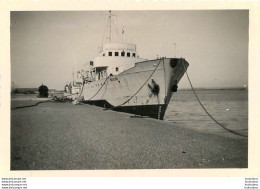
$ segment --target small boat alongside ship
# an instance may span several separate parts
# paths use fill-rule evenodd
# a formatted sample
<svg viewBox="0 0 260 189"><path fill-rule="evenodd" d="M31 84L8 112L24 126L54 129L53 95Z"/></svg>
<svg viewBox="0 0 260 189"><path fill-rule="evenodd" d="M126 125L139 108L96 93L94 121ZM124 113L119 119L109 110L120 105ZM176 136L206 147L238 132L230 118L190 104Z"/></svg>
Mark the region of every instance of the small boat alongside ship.
<svg viewBox="0 0 260 189"><path fill-rule="evenodd" d="M117 111L131 113L136 115L147 116L153 118L162 120L166 111L167 107L174 92L177 92L178 84L189 65L185 59L181 58L159 58L151 60L140 58L135 44L125 43L113 42L111 38L112 26L112 20L113 14L109 10L108 19L108 25L109 29L108 42L102 45L102 47L98 55L85 66L85 68L77 72L75 81L73 75L73 82L65 86L65 94L63 95L73 100L77 99L84 103L98 106Z"/></svg>

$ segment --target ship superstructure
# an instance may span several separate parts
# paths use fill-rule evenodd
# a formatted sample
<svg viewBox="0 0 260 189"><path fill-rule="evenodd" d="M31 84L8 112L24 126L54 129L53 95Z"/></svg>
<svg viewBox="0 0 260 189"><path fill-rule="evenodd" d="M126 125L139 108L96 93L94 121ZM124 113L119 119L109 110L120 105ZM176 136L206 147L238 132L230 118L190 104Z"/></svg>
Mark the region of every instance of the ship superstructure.
<svg viewBox="0 0 260 189"><path fill-rule="evenodd" d="M173 93L177 91L177 85L188 67L188 64L186 60L182 58L164 58L149 60L139 57L135 44L112 42L111 25L113 15L110 10L108 19L110 30L109 28L108 41L104 44L103 44L99 54L85 66L85 68L77 72L77 79L69 86L68 86L66 91L70 94L72 99L81 98L82 102L99 106L115 110L159 119L163 119L166 110Z"/></svg>

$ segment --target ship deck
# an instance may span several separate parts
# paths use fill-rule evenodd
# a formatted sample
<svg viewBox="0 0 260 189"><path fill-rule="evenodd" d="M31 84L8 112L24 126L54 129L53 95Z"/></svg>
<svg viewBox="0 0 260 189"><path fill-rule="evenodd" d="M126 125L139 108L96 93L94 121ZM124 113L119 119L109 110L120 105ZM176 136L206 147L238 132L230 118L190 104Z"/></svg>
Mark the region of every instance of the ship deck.
<svg viewBox="0 0 260 189"><path fill-rule="evenodd" d="M164 169L187 168L246 168L248 165L248 145L247 140L230 138L212 134L207 134L192 130L183 128L179 125L149 118L139 118L127 113L117 112L111 110L105 111L99 107L88 105L74 105L70 103L61 103L50 102L40 104L35 107L11 110L11 170L82 170L105 169ZM37 101L12 101L12 108L23 105L33 104Z"/></svg>

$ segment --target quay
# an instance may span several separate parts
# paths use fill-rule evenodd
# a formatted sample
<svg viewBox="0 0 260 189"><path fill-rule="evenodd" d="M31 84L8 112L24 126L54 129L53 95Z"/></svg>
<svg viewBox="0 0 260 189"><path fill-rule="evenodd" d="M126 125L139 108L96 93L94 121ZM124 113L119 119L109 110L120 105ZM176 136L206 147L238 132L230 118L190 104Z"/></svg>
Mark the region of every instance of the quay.
<svg viewBox="0 0 260 189"><path fill-rule="evenodd" d="M46 102L34 107L11 110L11 170L70 170L121 169L162 169L197 168L248 168L248 139L231 138L212 134L204 133L185 128L168 122L147 118L140 118L130 114L118 112L110 110L104 111L103 108L89 105L74 105L71 103ZM38 101L16 100L11 103L12 108L24 105L29 105L34 104Z"/></svg>

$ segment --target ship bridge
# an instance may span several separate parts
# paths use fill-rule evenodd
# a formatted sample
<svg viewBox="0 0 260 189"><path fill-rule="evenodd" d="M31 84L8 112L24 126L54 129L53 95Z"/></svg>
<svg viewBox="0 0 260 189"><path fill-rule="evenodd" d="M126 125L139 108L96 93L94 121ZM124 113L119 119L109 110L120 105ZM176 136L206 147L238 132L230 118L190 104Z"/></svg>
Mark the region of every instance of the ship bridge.
<svg viewBox="0 0 260 189"><path fill-rule="evenodd" d="M127 43L106 43L108 44L104 44L102 48L102 51L99 56L113 56L130 57L137 57L136 49L136 45Z"/></svg>
<svg viewBox="0 0 260 189"><path fill-rule="evenodd" d="M97 79L101 79L109 75L117 75L122 72L135 66L135 63L138 62L144 61L147 59L140 58L136 50L136 46L135 44L123 43L108 43L103 45L102 49L99 55L89 62L89 67L93 70L95 70L95 75L101 75L95 78Z"/></svg>

